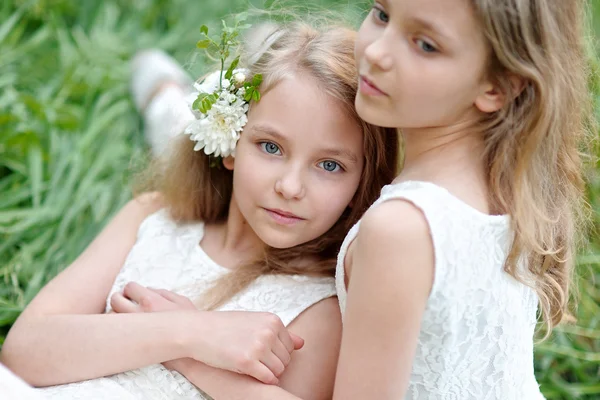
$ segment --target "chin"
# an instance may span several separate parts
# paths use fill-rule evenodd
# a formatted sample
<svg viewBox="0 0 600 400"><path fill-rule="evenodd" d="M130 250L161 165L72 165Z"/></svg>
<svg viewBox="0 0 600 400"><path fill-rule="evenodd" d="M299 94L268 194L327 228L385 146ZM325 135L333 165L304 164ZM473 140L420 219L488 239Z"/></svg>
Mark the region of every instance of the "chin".
<svg viewBox="0 0 600 400"><path fill-rule="evenodd" d="M294 247L299 245L305 243L305 241L300 240L296 237L287 237L287 235L278 232L262 235L258 235L259 237L267 246L278 249L286 249Z"/></svg>
<svg viewBox="0 0 600 400"><path fill-rule="evenodd" d="M368 98L364 99L360 93L356 96L355 105L357 113L361 119L370 124L382 127L394 128L398 127L390 121L392 119L390 113L385 112L382 107L375 104L370 104Z"/></svg>
<svg viewBox="0 0 600 400"><path fill-rule="evenodd" d="M296 246L305 242L292 241L281 238L277 238L279 239L268 240L264 240L264 242L267 246L278 249L288 249Z"/></svg>

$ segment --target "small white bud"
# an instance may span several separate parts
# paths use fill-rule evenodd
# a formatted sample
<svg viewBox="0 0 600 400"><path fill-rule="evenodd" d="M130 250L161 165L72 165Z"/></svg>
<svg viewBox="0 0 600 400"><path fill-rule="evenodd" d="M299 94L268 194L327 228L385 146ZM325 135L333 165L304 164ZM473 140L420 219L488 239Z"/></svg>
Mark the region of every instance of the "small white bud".
<svg viewBox="0 0 600 400"><path fill-rule="evenodd" d="M239 72L235 74L233 78L237 85L238 84L242 84L245 82L246 78L246 77L243 73Z"/></svg>

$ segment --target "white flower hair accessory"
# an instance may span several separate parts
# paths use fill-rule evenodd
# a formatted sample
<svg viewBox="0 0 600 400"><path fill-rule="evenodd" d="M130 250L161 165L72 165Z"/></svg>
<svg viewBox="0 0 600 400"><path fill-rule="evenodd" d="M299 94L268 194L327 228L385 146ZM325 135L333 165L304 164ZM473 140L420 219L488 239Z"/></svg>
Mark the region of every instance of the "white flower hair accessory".
<svg viewBox="0 0 600 400"><path fill-rule="evenodd" d="M248 79L250 71L246 69L237 69L240 57L235 58L227 70L224 70L225 61L229 56L229 47L237 44L236 38L239 34L237 28L229 28L224 24L225 28L218 43L208 36L208 30L207 26L202 26L201 31L207 39L198 42L198 48L211 49L216 49L221 62L221 69L210 74L199 84L194 85L196 91L189 95L188 102L190 108L196 119L189 124L184 133L190 135L190 139L196 142L195 151L203 150L205 154L217 157L223 157L234 156L236 145L242 131L248 120L247 115L250 100L260 101L260 93L258 89L262 81L262 77L259 73Z"/></svg>

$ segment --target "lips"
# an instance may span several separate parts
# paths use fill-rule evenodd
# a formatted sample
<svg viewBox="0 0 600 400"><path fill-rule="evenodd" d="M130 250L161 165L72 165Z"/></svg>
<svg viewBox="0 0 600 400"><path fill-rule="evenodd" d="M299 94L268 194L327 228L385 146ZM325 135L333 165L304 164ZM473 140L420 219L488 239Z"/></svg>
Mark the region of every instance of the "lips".
<svg viewBox="0 0 600 400"><path fill-rule="evenodd" d="M278 214L287 217L299 219L303 219L302 218L292 213L277 209L267 209L267 210Z"/></svg>
<svg viewBox="0 0 600 400"><path fill-rule="evenodd" d="M364 93L368 95L379 96L387 96L387 93L386 93L379 88L374 82L362 74L360 77L360 90Z"/></svg>
<svg viewBox="0 0 600 400"><path fill-rule="evenodd" d="M265 208L265 210L277 223L285 225L289 225L297 223L301 221L306 220L305 219L294 214L283 210L277 209L271 209Z"/></svg>

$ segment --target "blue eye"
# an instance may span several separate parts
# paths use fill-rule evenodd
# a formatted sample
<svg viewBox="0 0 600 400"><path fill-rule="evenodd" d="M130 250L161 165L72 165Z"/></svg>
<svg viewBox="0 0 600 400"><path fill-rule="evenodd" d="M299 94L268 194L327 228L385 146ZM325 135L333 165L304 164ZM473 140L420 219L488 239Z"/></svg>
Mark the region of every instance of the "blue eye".
<svg viewBox="0 0 600 400"><path fill-rule="evenodd" d="M260 143L260 145L263 150L264 151L269 154L276 154L281 153L279 148L280 147L275 144L271 142L264 142Z"/></svg>
<svg viewBox="0 0 600 400"><path fill-rule="evenodd" d="M384 23L388 23L389 21L389 17L386 12L377 6L373 7L373 12L376 19Z"/></svg>
<svg viewBox="0 0 600 400"><path fill-rule="evenodd" d="M330 172L335 172L341 169L340 165L336 162L334 161L329 160L321 162L319 164L325 171Z"/></svg>
<svg viewBox="0 0 600 400"><path fill-rule="evenodd" d="M417 39L416 42L415 42L420 49L427 53L432 53L437 52L437 50L434 46L427 42L421 39Z"/></svg>

